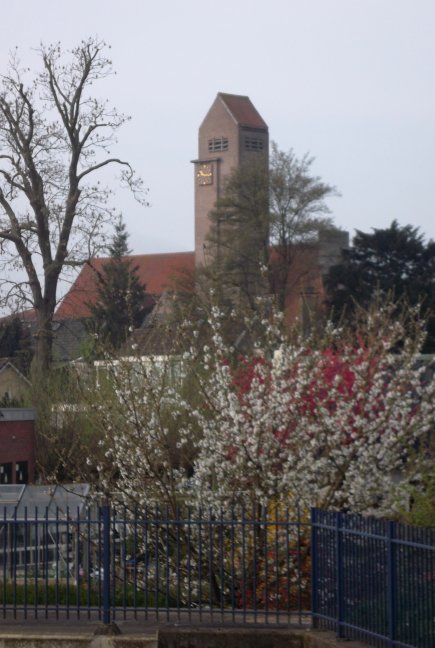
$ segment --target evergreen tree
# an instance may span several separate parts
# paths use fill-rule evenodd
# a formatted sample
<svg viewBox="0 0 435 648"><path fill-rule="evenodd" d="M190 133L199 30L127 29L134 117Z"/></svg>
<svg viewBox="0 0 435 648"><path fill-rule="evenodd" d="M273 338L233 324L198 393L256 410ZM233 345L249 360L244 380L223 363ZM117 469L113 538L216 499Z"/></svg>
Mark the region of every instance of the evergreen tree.
<svg viewBox="0 0 435 648"><path fill-rule="evenodd" d="M7 357L12 359L14 364L18 370L27 376L34 353L31 337L29 329L23 326L21 320L16 316L4 321L0 325L0 357L5 358Z"/></svg>
<svg viewBox="0 0 435 648"><path fill-rule="evenodd" d="M428 338L423 351L435 352L435 318L431 316L435 308L435 243L431 240L425 244L423 235L419 233L419 229L408 225L401 227L395 219L387 229L373 229L373 233L365 233L357 230L352 247L343 251L343 262L339 265L330 268L326 283L329 293L328 305L336 320L343 316L352 317L357 303L365 307L369 305L376 294L382 298L392 293L397 300L405 295L411 306L422 303L423 313L428 317Z"/></svg>
<svg viewBox="0 0 435 648"><path fill-rule="evenodd" d="M109 247L110 256L113 258L120 258L131 254L131 250L129 248L127 243L129 235L126 229L126 226L121 215L118 223L115 226L115 233L113 237L112 243Z"/></svg>
<svg viewBox="0 0 435 648"><path fill-rule="evenodd" d="M110 248L111 259L104 265L101 271L96 271L96 282L98 297L95 303L88 303L87 305L93 317L96 328L115 348L119 348L126 338L129 326L139 327L150 308L144 308L144 299L146 287L140 280L137 274L138 266L133 266L132 261L124 258L130 251L127 244L128 236L125 225L121 219L115 227L115 233Z"/></svg>

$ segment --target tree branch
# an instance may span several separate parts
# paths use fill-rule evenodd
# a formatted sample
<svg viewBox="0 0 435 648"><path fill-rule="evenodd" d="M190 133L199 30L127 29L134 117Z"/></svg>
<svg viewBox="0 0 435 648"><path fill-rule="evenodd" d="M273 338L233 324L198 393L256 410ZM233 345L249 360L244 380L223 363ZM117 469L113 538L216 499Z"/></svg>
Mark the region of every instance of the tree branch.
<svg viewBox="0 0 435 648"><path fill-rule="evenodd" d="M83 172L77 177L78 181L79 181L85 176L90 173L111 163L116 163L122 165L128 166L131 170L131 165L127 162L121 161L123 160L112 158L114 159L109 159L93 166Z"/></svg>

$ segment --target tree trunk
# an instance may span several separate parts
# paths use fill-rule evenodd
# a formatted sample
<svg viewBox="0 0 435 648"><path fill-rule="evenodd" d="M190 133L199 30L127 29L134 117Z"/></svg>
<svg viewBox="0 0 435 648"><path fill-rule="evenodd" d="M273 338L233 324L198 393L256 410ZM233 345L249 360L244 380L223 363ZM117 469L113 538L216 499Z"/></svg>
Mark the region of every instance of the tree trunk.
<svg viewBox="0 0 435 648"><path fill-rule="evenodd" d="M40 380L50 369L52 357L52 342L53 340L52 325L54 310L54 306L48 303L44 303L35 309L37 318L37 330L35 336L35 354L32 362L31 369L32 379Z"/></svg>

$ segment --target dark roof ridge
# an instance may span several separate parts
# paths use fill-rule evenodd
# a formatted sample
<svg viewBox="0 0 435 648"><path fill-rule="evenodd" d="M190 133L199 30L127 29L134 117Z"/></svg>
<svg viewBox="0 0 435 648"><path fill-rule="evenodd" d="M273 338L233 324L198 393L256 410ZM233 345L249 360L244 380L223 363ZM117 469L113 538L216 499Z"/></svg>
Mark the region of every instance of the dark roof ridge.
<svg viewBox="0 0 435 648"><path fill-rule="evenodd" d="M120 258L154 257L159 256L165 256L185 254L191 255L194 254L194 251L184 251L182 252L176 252L154 253L142 254L124 255ZM114 257L107 256L105 257L94 257L87 263L92 263L93 260L103 260L112 258Z"/></svg>
<svg viewBox="0 0 435 648"><path fill-rule="evenodd" d="M237 97L245 99L249 99L249 96L247 95L243 95L230 93L218 92L219 97L220 96L224 96Z"/></svg>

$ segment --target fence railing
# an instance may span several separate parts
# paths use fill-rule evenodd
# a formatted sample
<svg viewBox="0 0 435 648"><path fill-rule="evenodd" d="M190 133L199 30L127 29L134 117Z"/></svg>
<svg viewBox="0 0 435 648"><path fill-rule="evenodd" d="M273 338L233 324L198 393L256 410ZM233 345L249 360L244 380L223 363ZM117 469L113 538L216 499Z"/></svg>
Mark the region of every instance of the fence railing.
<svg viewBox="0 0 435 648"><path fill-rule="evenodd" d="M310 622L336 630L339 637L360 639L380 647L427 648L435 647L435 533L398 524L312 509L310 520L278 506L273 512L231 511L225 513L201 510L170 514L168 510L142 511L115 510L105 505L80 511L65 510L24 511L22 517L4 515L0 522L0 608L4 616L57 618L75 616L100 619L105 623L119 619L147 619L151 615L197 621L226 619L259 622Z"/></svg>
<svg viewBox="0 0 435 648"><path fill-rule="evenodd" d="M421 648L433 648L435 644L435 531L379 520L313 509L311 517L312 525L311 539L312 565L311 579L313 596L312 614L315 622L335 628L339 638L359 639L381 647L414 646Z"/></svg>
<svg viewBox="0 0 435 648"><path fill-rule="evenodd" d="M0 524L0 611L33 615L64 612L90 616L94 613L105 622L129 615L147 618L149 614L184 615L201 619L204 615L269 621L272 617L277 621L310 613L310 591L309 522L290 518L288 511L262 514L261 518L247 511L214 514L211 510L188 511L184 518L157 510L131 513L103 507L74 516L71 510L27 514L21 519L4 517Z"/></svg>

